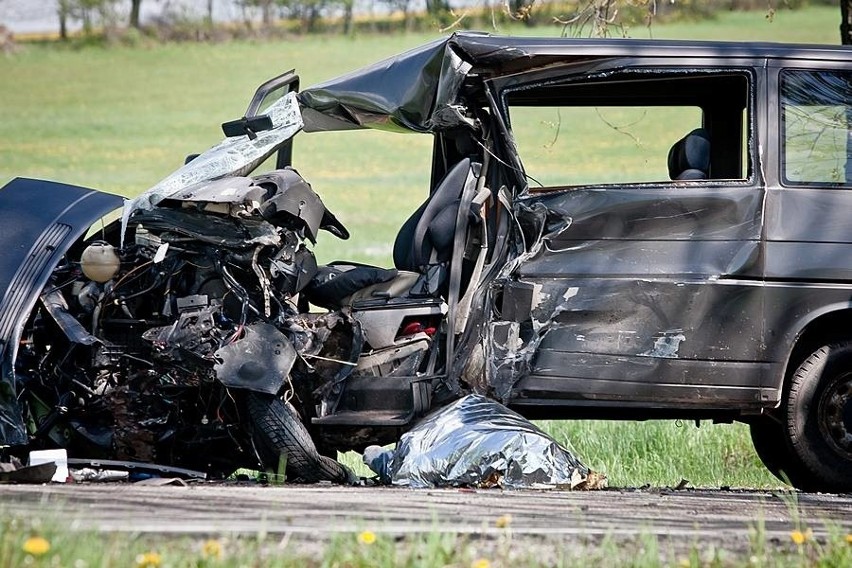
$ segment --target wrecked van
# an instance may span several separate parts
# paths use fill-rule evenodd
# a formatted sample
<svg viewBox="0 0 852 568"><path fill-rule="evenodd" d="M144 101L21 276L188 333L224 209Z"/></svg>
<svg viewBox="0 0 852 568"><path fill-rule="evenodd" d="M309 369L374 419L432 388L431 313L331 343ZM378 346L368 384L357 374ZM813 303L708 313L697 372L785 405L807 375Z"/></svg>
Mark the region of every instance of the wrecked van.
<svg viewBox="0 0 852 568"><path fill-rule="evenodd" d="M274 78L258 89L243 118L222 124L226 138L132 201L60 183L18 178L0 190L3 241L21 244L2 250L0 442L14 448L66 447L73 456L162 463L225 475L237 467L275 467L285 454L288 475L304 481L349 479L349 474L327 455L395 441L428 413L469 393L485 394L529 418L691 419L749 423L757 452L771 472L806 490L852 491L852 261L848 252L852 229L843 212L852 195L852 52L849 48L743 43L515 38L461 32L301 92L294 72ZM347 238L347 229L292 164L294 135L359 127L427 134L434 139L429 197L403 222L393 248L394 268L344 263L317 265L312 249L320 238ZM121 219L87 234L100 217L121 206ZM269 156L277 156L274 171L251 174Z"/></svg>

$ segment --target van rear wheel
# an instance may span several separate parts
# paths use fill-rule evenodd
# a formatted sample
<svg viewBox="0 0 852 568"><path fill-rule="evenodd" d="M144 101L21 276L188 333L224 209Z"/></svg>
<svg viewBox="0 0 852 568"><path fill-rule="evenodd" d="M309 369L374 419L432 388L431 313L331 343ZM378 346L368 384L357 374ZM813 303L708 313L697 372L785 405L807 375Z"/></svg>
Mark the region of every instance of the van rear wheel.
<svg viewBox="0 0 852 568"><path fill-rule="evenodd" d="M852 492L852 341L820 346L802 360L791 377L777 417L763 416L750 423L751 436L756 452L769 471L778 478L806 491Z"/></svg>
<svg viewBox="0 0 852 568"><path fill-rule="evenodd" d="M792 377L785 401L785 433L793 454L801 461L809 479L792 480L801 489L834 492L852 492L852 341L820 346L799 365Z"/></svg>

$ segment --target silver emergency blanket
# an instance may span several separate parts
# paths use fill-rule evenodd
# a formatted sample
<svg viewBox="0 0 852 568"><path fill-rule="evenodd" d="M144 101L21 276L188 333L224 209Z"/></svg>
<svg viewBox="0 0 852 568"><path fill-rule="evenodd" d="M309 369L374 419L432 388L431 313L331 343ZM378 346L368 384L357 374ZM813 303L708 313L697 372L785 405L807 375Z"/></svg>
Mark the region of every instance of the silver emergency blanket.
<svg viewBox="0 0 852 568"><path fill-rule="evenodd" d="M585 484L590 476L596 480L595 485L600 486L600 476L593 473L567 450L528 420L499 403L479 395L468 395L429 416L401 438L395 450L379 452L374 446L364 453L365 462L378 473L381 480L394 485L421 488L448 486L498 487L513 488L548 487L574 488Z"/></svg>

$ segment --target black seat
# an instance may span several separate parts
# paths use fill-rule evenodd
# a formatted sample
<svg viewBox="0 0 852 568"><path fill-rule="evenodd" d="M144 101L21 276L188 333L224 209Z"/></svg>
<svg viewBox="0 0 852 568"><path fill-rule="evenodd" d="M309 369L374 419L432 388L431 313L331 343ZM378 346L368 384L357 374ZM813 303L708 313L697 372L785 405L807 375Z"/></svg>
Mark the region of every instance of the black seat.
<svg viewBox="0 0 852 568"><path fill-rule="evenodd" d="M452 247L457 217L462 193L471 174L471 159L464 159L449 171L435 190L402 226L396 238L393 253L394 263L397 269L422 273L426 267L432 264L449 262L452 255Z"/></svg>
<svg viewBox="0 0 852 568"><path fill-rule="evenodd" d="M334 309L351 302L354 294L359 300L371 297L397 297L401 295L438 296L446 289L459 209L463 192L474 187L479 166L467 158L454 165L426 200L403 224L395 240L393 254L396 270L341 262L336 262L318 268L318 272L306 290L306 295L312 304ZM472 222L478 222L479 216L472 216Z"/></svg>
<svg viewBox="0 0 852 568"><path fill-rule="evenodd" d="M706 130L698 127L676 142L671 148L668 155L668 167L670 178L674 180L700 180L709 178L710 160L710 139Z"/></svg>

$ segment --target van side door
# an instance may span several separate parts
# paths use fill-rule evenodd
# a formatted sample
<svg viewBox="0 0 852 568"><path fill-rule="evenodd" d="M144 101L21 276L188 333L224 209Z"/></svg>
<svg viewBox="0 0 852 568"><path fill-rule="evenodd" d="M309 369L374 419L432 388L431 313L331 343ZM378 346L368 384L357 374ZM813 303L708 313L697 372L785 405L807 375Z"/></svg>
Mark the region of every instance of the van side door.
<svg viewBox="0 0 852 568"><path fill-rule="evenodd" d="M762 62L635 58L591 64L586 68L514 78L501 88L517 151L531 186L516 201L520 225L540 225L541 235L526 234L528 252L502 290L501 321L494 322L493 352L497 354L497 377L512 377L511 403L518 407L550 408L588 406L685 411L760 408L767 397L760 384L767 369L763 339L762 227L764 190L757 160L757 92L764 87Z"/></svg>

